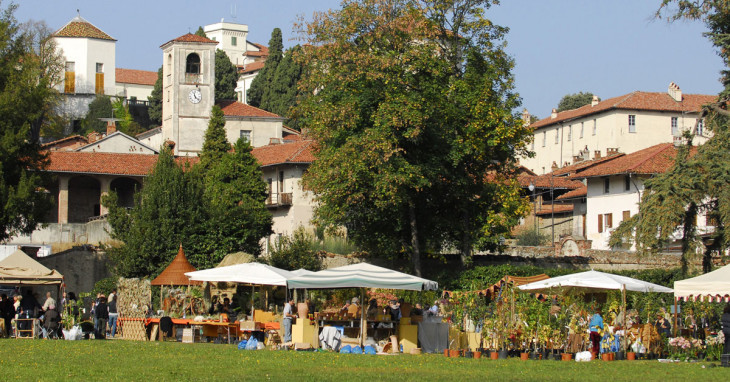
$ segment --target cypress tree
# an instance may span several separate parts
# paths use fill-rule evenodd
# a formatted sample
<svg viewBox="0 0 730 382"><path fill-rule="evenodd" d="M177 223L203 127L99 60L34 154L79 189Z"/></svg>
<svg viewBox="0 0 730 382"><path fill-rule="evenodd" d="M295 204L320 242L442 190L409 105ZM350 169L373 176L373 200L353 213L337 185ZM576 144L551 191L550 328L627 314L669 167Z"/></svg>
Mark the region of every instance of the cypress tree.
<svg viewBox="0 0 730 382"><path fill-rule="evenodd" d="M225 118L220 106L214 105L211 111L211 117L209 121L208 127L205 133L203 146L200 155L200 165L204 168L208 168L210 164L219 161L223 155L227 153L230 149L230 143L227 141L225 129Z"/></svg>
<svg viewBox="0 0 730 382"><path fill-rule="evenodd" d="M207 37L202 26L199 26L199 27L195 33L195 35L197 35L203 37Z"/></svg>
<svg viewBox="0 0 730 382"><path fill-rule="evenodd" d="M223 50L217 49L215 55L215 100L231 100L236 99L235 90L237 85L238 77L236 66L232 64L227 54Z"/></svg>
<svg viewBox="0 0 730 382"><path fill-rule="evenodd" d="M158 70L158 75L151 94L148 98L149 103L148 114L151 121L159 127L162 123L162 85L163 69L161 66Z"/></svg>
<svg viewBox="0 0 730 382"><path fill-rule="evenodd" d="M253 80L247 94L247 99L249 104L256 107L260 106L265 94L272 84L278 65L282 58L283 44L281 30L276 27L272 32L269 44L269 54L264 67Z"/></svg>
<svg viewBox="0 0 730 382"><path fill-rule="evenodd" d="M284 117L289 117L291 108L295 105L297 96L299 95L297 85L302 73L302 66L294 59L301 49L298 45L289 50L279 63L271 85L261 102L261 108ZM291 126L293 121L286 122Z"/></svg>

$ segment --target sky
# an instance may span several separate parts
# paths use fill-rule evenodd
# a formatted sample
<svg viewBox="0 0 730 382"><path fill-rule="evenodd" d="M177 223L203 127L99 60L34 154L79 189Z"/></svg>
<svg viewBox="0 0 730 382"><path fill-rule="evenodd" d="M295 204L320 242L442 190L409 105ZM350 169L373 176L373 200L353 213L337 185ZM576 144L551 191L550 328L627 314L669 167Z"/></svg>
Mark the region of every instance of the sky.
<svg viewBox="0 0 730 382"><path fill-rule="evenodd" d="M703 23L683 21L671 23L653 18L661 0L620 0L598 1L562 0L503 0L501 4L488 10L487 17L495 23L509 28L506 51L515 59L514 73L516 88L529 112L541 118L548 117L564 95L582 91L591 92L605 99L637 91L665 92L670 82L676 82L685 94L717 94L722 88L719 79L722 62L710 43L702 34L707 29ZM161 44L189 32L193 33L201 26L224 20L249 25L249 41L267 45L273 28L282 29L285 47L296 45L294 24L299 18L312 19L313 12L339 8L340 0L129 0L121 1L99 0L14 0L19 6L15 14L19 21L42 20L53 30L59 29L76 16L78 9L82 17L116 39L116 67L156 71L162 63ZM6 7L10 0L4 0L1 6Z"/></svg>

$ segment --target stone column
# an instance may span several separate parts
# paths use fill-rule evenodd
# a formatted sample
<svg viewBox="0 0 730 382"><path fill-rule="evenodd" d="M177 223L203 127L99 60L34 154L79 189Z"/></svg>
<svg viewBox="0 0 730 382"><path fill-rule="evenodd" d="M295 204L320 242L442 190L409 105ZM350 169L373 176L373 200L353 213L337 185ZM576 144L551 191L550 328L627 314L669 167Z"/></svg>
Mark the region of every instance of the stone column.
<svg viewBox="0 0 730 382"><path fill-rule="evenodd" d="M103 205L101 201L104 196L108 195L110 188L110 184L113 178L109 177L100 177L98 179L100 183L100 198L99 202L100 208L100 215L102 216L108 214L108 209Z"/></svg>
<svg viewBox="0 0 730 382"><path fill-rule="evenodd" d="M68 193L69 183L69 176L59 175L58 178L58 185L59 189L58 196L58 223L63 224L68 223L68 209L69 197Z"/></svg>

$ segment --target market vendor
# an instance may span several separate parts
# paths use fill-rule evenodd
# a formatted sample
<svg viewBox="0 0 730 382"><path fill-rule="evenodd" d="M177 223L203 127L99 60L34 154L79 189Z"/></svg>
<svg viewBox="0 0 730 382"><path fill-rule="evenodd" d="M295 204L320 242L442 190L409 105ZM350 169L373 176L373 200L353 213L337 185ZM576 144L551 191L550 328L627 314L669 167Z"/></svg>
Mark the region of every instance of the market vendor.
<svg viewBox="0 0 730 382"><path fill-rule="evenodd" d="M294 304L294 299L290 297L284 307L283 314L283 318L282 323L284 331L284 344L291 342L292 338L292 321L296 316L292 311Z"/></svg>
<svg viewBox="0 0 730 382"><path fill-rule="evenodd" d="M376 319L379 312L379 309L377 304L377 300L374 298L369 300L367 311L366 310L367 319L372 321Z"/></svg>
<svg viewBox="0 0 730 382"><path fill-rule="evenodd" d="M590 336L590 340L592 344L592 352L595 354L599 354L600 346L600 342L602 337L600 333L603 329L603 325L604 326L600 308L598 308L592 318L589 324Z"/></svg>
<svg viewBox="0 0 730 382"><path fill-rule="evenodd" d="M349 316L358 317L360 313L359 300L357 297L353 297L350 303L349 304L345 304L341 310L342 312L346 312Z"/></svg>

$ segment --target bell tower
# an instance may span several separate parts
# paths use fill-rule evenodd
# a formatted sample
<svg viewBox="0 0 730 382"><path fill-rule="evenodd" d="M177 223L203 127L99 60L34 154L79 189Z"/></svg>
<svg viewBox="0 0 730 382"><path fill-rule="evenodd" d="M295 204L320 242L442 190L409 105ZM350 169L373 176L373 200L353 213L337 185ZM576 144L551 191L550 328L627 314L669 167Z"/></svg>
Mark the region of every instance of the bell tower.
<svg viewBox="0 0 730 382"><path fill-rule="evenodd" d="M174 154L182 156L196 155L202 148L205 133L208 123L211 109L215 101L214 85L215 81L215 50L217 42L207 38L188 33L162 45L163 55L162 131L163 142L168 141L174 142Z"/></svg>

